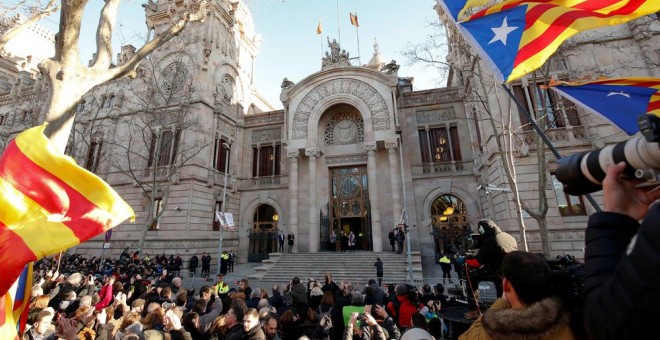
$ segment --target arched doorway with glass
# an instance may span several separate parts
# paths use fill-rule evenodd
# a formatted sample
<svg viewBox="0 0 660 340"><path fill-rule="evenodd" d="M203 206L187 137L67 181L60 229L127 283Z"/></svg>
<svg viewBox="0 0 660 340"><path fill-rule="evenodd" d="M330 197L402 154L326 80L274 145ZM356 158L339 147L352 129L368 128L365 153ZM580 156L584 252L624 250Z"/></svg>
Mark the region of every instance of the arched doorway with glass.
<svg viewBox="0 0 660 340"><path fill-rule="evenodd" d="M277 237L279 216L275 208L267 204L260 204L255 210L253 220L253 226L248 236L249 241L248 260L250 262L258 262L269 258L269 253L273 252L277 252Z"/></svg>
<svg viewBox="0 0 660 340"><path fill-rule="evenodd" d="M434 239L434 245L435 253L438 255L446 251L456 251L465 252L467 243L472 232L468 220L468 214L464 202L456 196L449 194L444 194L435 198L430 207L431 225L432 234Z"/></svg>
<svg viewBox="0 0 660 340"><path fill-rule="evenodd" d="M371 229L368 182L367 179L367 168L363 165L337 168L330 168L331 194L330 226L335 232L338 238L342 230L347 235L352 231L356 237L356 249L361 250L372 250L371 238L372 240Z"/></svg>

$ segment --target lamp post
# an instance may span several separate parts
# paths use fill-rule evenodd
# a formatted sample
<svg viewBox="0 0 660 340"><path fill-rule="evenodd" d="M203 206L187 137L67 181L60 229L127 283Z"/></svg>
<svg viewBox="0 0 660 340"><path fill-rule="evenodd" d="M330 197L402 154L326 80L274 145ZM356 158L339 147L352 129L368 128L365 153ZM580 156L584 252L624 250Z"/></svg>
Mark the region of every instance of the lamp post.
<svg viewBox="0 0 660 340"><path fill-rule="evenodd" d="M228 175L228 165L229 157L230 145L226 143L222 143L221 147L226 148L225 157L224 182L223 189L221 208L222 213L224 218L225 211L227 179ZM216 274L220 274L221 262L223 235L224 228L223 224L223 220L219 219L219 225L220 233L218 249L217 272ZM224 220L226 221L226 217Z"/></svg>

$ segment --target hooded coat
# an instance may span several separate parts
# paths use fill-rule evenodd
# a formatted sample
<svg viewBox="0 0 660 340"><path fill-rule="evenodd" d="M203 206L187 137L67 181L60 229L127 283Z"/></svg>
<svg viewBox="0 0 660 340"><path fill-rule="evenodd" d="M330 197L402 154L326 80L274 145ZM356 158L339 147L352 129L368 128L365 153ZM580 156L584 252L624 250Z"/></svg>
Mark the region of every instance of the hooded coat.
<svg viewBox="0 0 660 340"><path fill-rule="evenodd" d="M479 232L483 237L481 246L475 257L479 263L484 266L482 276L488 277L496 274L500 267L504 257L508 253L517 249L517 241L509 234L502 231L492 220L481 220L479 223Z"/></svg>
<svg viewBox="0 0 660 340"><path fill-rule="evenodd" d="M476 320L468 330L460 336L458 340L469 339L478 339L482 340L491 339L524 340L539 339L570 340L576 339L569 325L569 318L558 299L553 297L548 297L530 305L523 309L515 309L506 301L500 298L480 317Z"/></svg>

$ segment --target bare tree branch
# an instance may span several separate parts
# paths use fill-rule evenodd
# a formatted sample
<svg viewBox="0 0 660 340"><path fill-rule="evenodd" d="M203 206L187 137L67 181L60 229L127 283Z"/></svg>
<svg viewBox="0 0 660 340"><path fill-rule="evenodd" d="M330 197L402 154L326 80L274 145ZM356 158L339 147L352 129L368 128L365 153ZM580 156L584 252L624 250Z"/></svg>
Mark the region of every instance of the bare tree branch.
<svg viewBox="0 0 660 340"><path fill-rule="evenodd" d="M106 1L101 13L97 30L97 53L91 67L98 69L108 69L111 63L112 57L112 35L117 14L118 6L120 0L106 0Z"/></svg>
<svg viewBox="0 0 660 340"><path fill-rule="evenodd" d="M25 29L33 25L44 18L51 15L60 9L60 5L56 4L56 0L50 0L43 10L39 10L36 14L13 28L9 29L4 35L0 37L0 55L2 55L5 46L8 41L15 37L21 32ZM14 8L7 10L14 10L23 6L28 0L23 0L17 4Z"/></svg>

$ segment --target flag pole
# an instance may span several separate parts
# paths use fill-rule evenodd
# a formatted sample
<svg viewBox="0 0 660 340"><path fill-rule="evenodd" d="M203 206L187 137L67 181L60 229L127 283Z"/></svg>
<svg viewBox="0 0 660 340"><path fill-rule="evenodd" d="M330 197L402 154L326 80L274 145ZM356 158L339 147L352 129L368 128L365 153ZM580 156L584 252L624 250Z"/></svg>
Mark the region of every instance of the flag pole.
<svg viewBox="0 0 660 340"><path fill-rule="evenodd" d="M322 15L319 20L319 26L317 30L317 34L319 37L320 41L321 55L321 59L323 59L324 55L324 49L322 35L323 37L322 30Z"/></svg>
<svg viewBox="0 0 660 340"><path fill-rule="evenodd" d="M527 110L520 102L511 91L507 85L503 82L502 86L506 92L516 105L519 109L523 113L530 123L534 129L551 151L558 161L561 157L561 156L552 143L536 123L536 122L531 115ZM594 208L598 212L602 211L596 201L592 198L590 194L586 194L584 195Z"/></svg>
<svg viewBox="0 0 660 340"><path fill-rule="evenodd" d="M356 24L358 24L355 26L356 32L357 41L358 55L358 59L359 65L357 66L361 66L362 65L361 60L360 41L359 40L359 23L357 20L358 16L357 15L357 10L355 9Z"/></svg>
<svg viewBox="0 0 660 340"><path fill-rule="evenodd" d="M57 266L56 271L59 272L62 256L62 251L59 252L59 253Z"/></svg>
<svg viewBox="0 0 660 340"><path fill-rule="evenodd" d="M341 42L340 25L339 4L339 0L337 0L336 5L337 3L337 16L338 28L338 41L340 46L341 46Z"/></svg>

